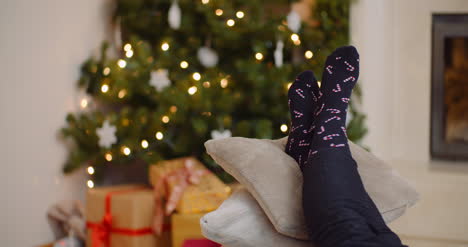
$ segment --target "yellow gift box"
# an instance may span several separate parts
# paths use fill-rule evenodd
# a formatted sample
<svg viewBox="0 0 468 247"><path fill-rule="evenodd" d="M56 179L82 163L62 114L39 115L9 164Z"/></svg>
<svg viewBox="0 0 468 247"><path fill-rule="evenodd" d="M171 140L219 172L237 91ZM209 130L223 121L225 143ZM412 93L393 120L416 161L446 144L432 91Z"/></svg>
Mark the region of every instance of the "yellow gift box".
<svg viewBox="0 0 468 247"><path fill-rule="evenodd" d="M217 209L222 202L230 196L231 188L225 184L217 177L206 169L203 164L193 157L187 157L185 158L181 158L159 162L151 166L149 171L150 181L153 186L159 181L166 178L170 174L179 169L184 169L186 161L190 161L194 165L194 169L199 170L206 171L206 173L200 177L199 183L195 184L191 184L186 187L176 207L176 211L182 214L208 212ZM168 186L170 190L177 186L177 181L168 180Z"/></svg>
<svg viewBox="0 0 468 247"><path fill-rule="evenodd" d="M185 241L191 239L202 239L206 238L202 235L200 221L204 214L181 214L175 213L171 215L172 239L172 247L182 247L184 242Z"/></svg>

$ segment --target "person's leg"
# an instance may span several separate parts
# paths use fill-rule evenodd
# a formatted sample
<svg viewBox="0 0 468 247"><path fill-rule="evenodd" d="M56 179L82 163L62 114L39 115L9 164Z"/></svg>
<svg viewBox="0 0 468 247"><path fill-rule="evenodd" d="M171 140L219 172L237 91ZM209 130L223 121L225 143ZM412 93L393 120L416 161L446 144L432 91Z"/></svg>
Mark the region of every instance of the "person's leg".
<svg viewBox="0 0 468 247"><path fill-rule="evenodd" d="M375 205L370 198L365 190L357 170L357 166L350 152L345 131L346 113L350 96L359 74L359 59L358 54L354 47L344 47L338 49L327 58L326 66L322 80L322 90L323 95L319 101L315 115L315 120L312 127L313 131L310 142L310 149L307 163L302 167L304 180L303 191L303 202L305 218L310 236L319 247L352 247L356 246L365 247L375 247L379 246L394 247L402 246L400 239L387 227Z"/></svg>

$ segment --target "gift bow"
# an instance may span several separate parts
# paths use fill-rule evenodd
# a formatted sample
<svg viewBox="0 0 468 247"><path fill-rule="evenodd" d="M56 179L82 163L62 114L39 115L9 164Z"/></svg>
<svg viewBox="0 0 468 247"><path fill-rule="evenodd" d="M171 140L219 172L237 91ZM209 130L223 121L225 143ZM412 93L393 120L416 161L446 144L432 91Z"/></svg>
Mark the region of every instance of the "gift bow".
<svg viewBox="0 0 468 247"><path fill-rule="evenodd" d="M192 184L199 184L202 176L210 172L207 170L196 169L193 159L186 159L184 162L184 166L166 174L160 179L157 182L154 186L155 204L153 231L156 235L160 235L162 231L164 218L165 215L170 215L174 211L184 192L187 187ZM165 198L166 204L164 208L163 201ZM171 188L168 184L176 184Z"/></svg>
<svg viewBox="0 0 468 247"><path fill-rule="evenodd" d="M92 247L109 246L110 234L112 227L112 215L108 212L106 212L101 222L97 224L93 224L88 226L91 228L91 235Z"/></svg>

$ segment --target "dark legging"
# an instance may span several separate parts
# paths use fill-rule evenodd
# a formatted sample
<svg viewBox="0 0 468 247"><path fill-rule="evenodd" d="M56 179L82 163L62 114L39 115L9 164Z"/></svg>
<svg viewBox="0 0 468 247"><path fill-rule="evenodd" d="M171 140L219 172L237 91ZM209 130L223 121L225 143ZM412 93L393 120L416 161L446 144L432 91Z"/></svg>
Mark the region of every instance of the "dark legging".
<svg viewBox="0 0 468 247"><path fill-rule="evenodd" d="M365 190L359 174L358 174L356 162L352 157L348 147L343 148L335 148L323 149L315 155L309 157L308 165L303 166L304 185L303 190L303 201L304 213L310 237L318 247L399 247L403 246L398 236L387 227L377 208Z"/></svg>

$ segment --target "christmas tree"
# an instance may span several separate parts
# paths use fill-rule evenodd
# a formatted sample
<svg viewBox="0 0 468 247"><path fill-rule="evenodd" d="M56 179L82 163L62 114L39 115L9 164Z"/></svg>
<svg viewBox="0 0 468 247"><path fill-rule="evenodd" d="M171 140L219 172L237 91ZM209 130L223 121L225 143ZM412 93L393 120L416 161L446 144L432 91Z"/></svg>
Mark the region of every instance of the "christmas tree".
<svg viewBox="0 0 468 247"><path fill-rule="evenodd" d="M149 164L162 160L189 155L196 156L225 181L231 180L205 153L203 144L207 139L231 136L239 136L255 138L280 138L288 133L289 115L287 103L287 90L295 75L304 70L311 69L320 77L326 56L336 48L348 43L349 15L350 0L316 0L312 7L310 20L301 21L297 12L291 10L289 1L237 0L117 0L113 18L116 27L117 39L110 44L104 43L99 57L92 57L83 63L79 87L87 94L79 101L83 111L69 114L66 119L68 125L62 129L63 136L74 141L63 171L70 172L81 166L91 166L89 172L99 176L101 168L107 164L128 165L137 159ZM358 141L365 135L364 115L355 109L355 99L350 110L351 120L348 124L348 135L351 140ZM355 90L355 98L359 100L359 90ZM110 55L116 50L118 55Z"/></svg>

